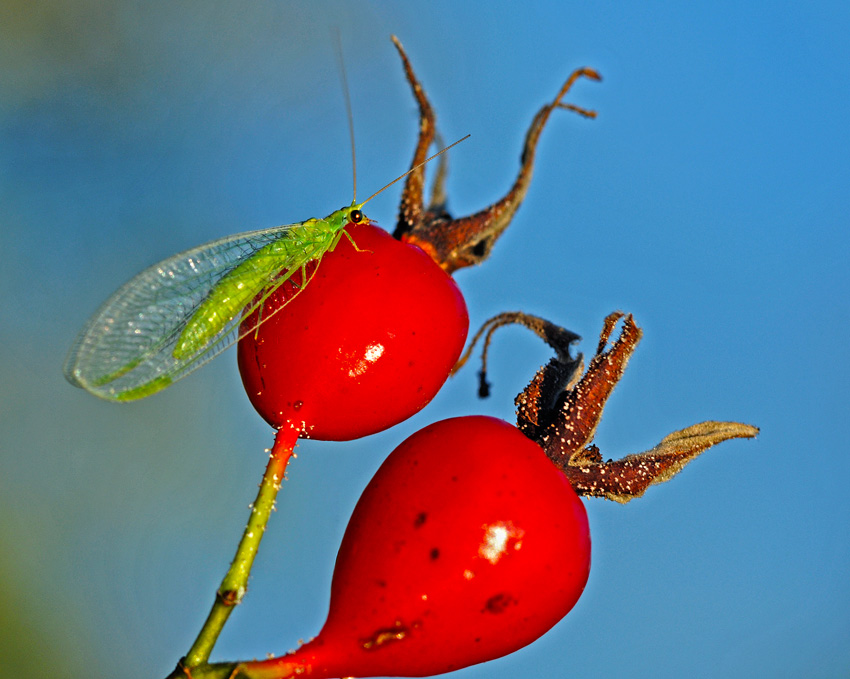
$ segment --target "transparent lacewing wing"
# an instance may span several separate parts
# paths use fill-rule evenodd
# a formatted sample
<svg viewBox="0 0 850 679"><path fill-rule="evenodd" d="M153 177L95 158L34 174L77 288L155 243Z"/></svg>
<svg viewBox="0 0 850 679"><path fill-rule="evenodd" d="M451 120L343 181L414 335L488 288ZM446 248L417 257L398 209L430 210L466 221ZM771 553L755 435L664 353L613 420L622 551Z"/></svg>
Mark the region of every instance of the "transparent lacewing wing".
<svg viewBox="0 0 850 679"><path fill-rule="evenodd" d="M157 392L209 361L238 339L238 330L245 308L265 289L267 295L310 261L318 260L337 243L348 223L368 222L356 204L333 213L327 218L229 236L173 256L141 272L110 297L88 322L75 342L64 367L65 376L71 383L107 400L124 401L139 399Z"/></svg>

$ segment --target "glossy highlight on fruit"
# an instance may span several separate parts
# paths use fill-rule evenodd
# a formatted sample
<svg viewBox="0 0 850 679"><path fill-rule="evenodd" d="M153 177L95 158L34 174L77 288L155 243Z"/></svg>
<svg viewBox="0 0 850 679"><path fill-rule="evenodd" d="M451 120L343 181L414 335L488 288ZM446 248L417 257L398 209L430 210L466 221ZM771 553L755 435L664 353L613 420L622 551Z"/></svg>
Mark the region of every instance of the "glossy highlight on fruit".
<svg viewBox="0 0 850 679"><path fill-rule="evenodd" d="M257 330L249 332L238 344L238 363L246 392L257 411L275 428L290 424L301 429L305 437L327 440L349 440L375 433L403 421L424 407L440 389L461 352L468 330L468 315L463 297L453 280L431 258L416 246L401 243L376 226L365 224L345 227L354 242L343 236L335 250L326 253L319 267L307 266L308 286L302 288L300 271L262 303L262 307L242 321L243 330L256 326L258 313L265 319Z"/></svg>
<svg viewBox="0 0 850 679"><path fill-rule="evenodd" d="M334 572L328 618L318 637L284 657L240 665L237 676L283 679L301 674L313 677L426 676L450 671L506 655L534 641L564 617L580 597L589 575L590 539L585 508L566 479L537 445L505 421L476 415L440 421L413 434L390 455L365 490L354 511L341 544Z"/></svg>

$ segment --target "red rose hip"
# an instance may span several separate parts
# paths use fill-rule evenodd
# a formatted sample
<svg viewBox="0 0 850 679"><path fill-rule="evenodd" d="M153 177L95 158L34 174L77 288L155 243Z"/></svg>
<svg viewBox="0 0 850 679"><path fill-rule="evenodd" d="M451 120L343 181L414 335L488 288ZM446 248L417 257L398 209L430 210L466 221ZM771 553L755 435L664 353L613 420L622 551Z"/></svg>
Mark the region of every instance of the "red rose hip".
<svg viewBox="0 0 850 679"><path fill-rule="evenodd" d="M399 242L379 228L366 224L346 227L357 246L344 236L334 251L325 254L317 270L311 264L306 271L310 284L299 290L300 272L275 292L242 324L243 331L256 325L258 312L265 319L258 329L251 331L238 343L238 363L245 388L254 407L275 428L286 424L299 428L306 437L327 440L349 440L378 432L410 417L426 405L440 389L461 352L468 330L468 315L463 297L451 277L418 247Z"/></svg>
<svg viewBox="0 0 850 679"><path fill-rule="evenodd" d="M590 538L585 508L567 480L537 445L509 424L494 418L477 416L450 419L430 425L407 439L389 456L360 498L343 538L334 572L328 618L317 638L282 658L243 664L238 670L247 677L284 678L302 674L317 678L353 676L421 676L439 674L506 655L534 641L552 627L574 606L586 585L590 564Z"/></svg>

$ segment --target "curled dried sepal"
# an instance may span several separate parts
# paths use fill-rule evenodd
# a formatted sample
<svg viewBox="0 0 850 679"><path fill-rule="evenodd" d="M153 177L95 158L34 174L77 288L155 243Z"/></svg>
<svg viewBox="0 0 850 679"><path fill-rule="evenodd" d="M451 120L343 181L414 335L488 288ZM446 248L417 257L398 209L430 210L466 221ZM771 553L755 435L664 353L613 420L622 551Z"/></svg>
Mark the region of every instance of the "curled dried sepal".
<svg viewBox="0 0 850 679"><path fill-rule="evenodd" d="M554 109L565 109L589 118L597 117L595 112L562 101L576 80L582 77L597 81L602 79L594 69L581 68L574 71L562 86L554 100L539 110L527 133L521 157L521 167L513 185L505 196L488 207L468 217L453 219L446 209L446 200L443 185L445 174L445 161L441 164L431 202L426 208L423 204L424 167L417 168L407 177L399 208L399 215L394 237L421 247L448 273L467 266L478 264L488 257L493 244L507 227L525 197L532 177L534 160L539 136ZM414 167L424 161L436 134L436 116L400 42L394 35L393 41L401 57L406 76L420 109L420 125L418 139L411 166Z"/></svg>
<svg viewBox="0 0 850 679"><path fill-rule="evenodd" d="M558 377L557 358L541 369L529 385L516 399L518 410L518 427L541 446L547 454L564 472L579 495L603 497L623 503L642 495L648 486L668 480L703 451L722 441L733 438L753 438L759 430L749 425L731 422L705 422L668 435L653 449L615 461L604 461L597 447L591 443L607 400L620 378L642 334L631 316L616 311L605 318L596 355L591 359L587 372L574 384L565 389L556 399L554 408L549 406L553 394L541 394L540 384L546 384L549 372ZM621 319L624 326L617 340L606 350L613 329Z"/></svg>
<svg viewBox="0 0 850 679"><path fill-rule="evenodd" d="M470 357L480 339L484 337L482 353L482 367L479 373L479 398L488 398L491 384L487 380L487 367L488 353L493 333L498 329L507 325L522 325L533 332L555 350L556 355L546 367L546 375L541 375L544 369L538 372L542 382L538 385L539 397L545 401L544 393L551 396L551 406L558 394L571 387L583 370L583 357L581 353L573 359L570 352L571 345L580 340L580 336L547 320L522 312L504 312L487 320L475 334L466 350L451 371L452 376L463 367Z"/></svg>
<svg viewBox="0 0 850 679"><path fill-rule="evenodd" d="M535 380L516 399L519 426L528 436L530 432L524 424L533 417L535 421L548 423L544 429L539 428L532 437L542 446L549 457L559 464L570 460L576 452L582 450L592 441L606 402L623 373L627 363L642 335L630 314L625 315L621 312L614 312L605 319L596 355L592 358L586 372L575 385L560 394L552 409L547 402L541 402L536 393ZM619 319L623 319L623 327L620 337L605 351L611 333Z"/></svg>
<svg viewBox="0 0 850 679"><path fill-rule="evenodd" d="M573 487L580 496L602 497L622 503L641 496L649 486L669 480L698 455L715 444L734 438L753 438L759 433L758 428L743 423L706 421L670 434L651 450L638 454L630 455L620 460L603 462L595 445L577 453L563 469Z"/></svg>

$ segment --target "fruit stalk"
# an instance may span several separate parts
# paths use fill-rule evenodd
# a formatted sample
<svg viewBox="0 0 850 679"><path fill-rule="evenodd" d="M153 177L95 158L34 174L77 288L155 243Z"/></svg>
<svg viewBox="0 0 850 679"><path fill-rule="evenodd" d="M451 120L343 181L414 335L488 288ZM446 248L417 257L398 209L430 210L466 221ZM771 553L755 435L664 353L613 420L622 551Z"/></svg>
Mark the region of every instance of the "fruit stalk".
<svg viewBox="0 0 850 679"><path fill-rule="evenodd" d="M231 565L216 593L215 602L196 640L180 664L185 668L193 668L206 663L227 619L236 605L240 603L247 589L249 574L285 474L286 467L293 454L300 431L292 426L283 426L277 431L267 467L264 474L247 524Z"/></svg>

